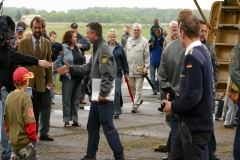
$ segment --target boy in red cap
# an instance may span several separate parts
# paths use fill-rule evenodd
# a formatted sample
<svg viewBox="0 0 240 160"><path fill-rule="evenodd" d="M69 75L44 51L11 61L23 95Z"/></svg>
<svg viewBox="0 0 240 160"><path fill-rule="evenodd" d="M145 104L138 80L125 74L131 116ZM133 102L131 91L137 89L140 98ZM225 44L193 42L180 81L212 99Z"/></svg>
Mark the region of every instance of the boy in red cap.
<svg viewBox="0 0 240 160"><path fill-rule="evenodd" d="M27 87L29 83L29 79L34 77L33 73L28 71L25 67L20 67L15 70L13 75L13 79L16 89L10 93L7 97L5 104L4 119L4 128L7 133L9 138L9 142L13 150L11 157L11 159L29 159L34 160L36 156L36 148L34 147L37 142L36 127L36 123L34 115L32 103L30 95L24 91Z"/></svg>

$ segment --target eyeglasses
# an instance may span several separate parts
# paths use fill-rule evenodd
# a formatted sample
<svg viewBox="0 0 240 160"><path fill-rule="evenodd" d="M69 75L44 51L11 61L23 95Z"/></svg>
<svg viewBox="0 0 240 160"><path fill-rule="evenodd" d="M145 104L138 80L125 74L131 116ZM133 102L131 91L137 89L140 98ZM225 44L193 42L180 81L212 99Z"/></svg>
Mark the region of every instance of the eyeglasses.
<svg viewBox="0 0 240 160"><path fill-rule="evenodd" d="M139 32L141 30L134 30L134 32Z"/></svg>

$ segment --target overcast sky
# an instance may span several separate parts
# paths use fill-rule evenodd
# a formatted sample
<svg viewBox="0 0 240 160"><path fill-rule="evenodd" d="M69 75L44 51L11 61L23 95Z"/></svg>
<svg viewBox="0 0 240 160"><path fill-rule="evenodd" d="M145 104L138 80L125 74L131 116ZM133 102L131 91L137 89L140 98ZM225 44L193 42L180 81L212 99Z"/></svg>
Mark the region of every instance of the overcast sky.
<svg viewBox="0 0 240 160"><path fill-rule="evenodd" d="M4 0L3 2L3 6L6 7L19 7L34 8L37 10L41 10L43 9L49 12L53 10L56 11L65 11L65 12L70 9L83 9L91 7L127 7L134 8L132 7L146 8L150 8L154 7L163 9L164 8L173 8L175 9L180 8L184 8L197 9L193 0ZM198 2L201 8L210 10L212 3L216 0L198 0Z"/></svg>

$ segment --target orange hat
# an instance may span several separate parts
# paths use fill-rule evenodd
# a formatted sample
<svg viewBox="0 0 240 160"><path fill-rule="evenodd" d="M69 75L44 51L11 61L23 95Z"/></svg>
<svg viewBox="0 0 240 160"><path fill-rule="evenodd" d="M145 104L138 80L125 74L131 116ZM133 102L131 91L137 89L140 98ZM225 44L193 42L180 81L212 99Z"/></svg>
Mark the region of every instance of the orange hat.
<svg viewBox="0 0 240 160"><path fill-rule="evenodd" d="M28 81L27 80L27 79L35 77L34 76L34 75L33 73L28 71L27 69L23 67L18 67L20 68L17 68L13 74L13 78L14 84L22 84Z"/></svg>

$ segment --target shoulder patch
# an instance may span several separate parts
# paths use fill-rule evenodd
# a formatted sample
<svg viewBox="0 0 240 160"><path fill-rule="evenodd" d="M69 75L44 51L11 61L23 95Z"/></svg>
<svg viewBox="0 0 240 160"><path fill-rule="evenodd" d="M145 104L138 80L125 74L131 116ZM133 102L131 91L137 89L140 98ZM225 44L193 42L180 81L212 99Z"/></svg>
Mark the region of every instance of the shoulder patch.
<svg viewBox="0 0 240 160"><path fill-rule="evenodd" d="M107 58L102 58L102 64L106 64L107 62Z"/></svg>
<svg viewBox="0 0 240 160"><path fill-rule="evenodd" d="M181 79L182 78L185 78L185 75L184 74L180 74Z"/></svg>
<svg viewBox="0 0 240 160"><path fill-rule="evenodd" d="M193 49L192 48L189 52L189 54L192 54L193 53Z"/></svg>
<svg viewBox="0 0 240 160"><path fill-rule="evenodd" d="M28 111L28 116L30 117L34 117L34 113L33 108L29 108Z"/></svg>

